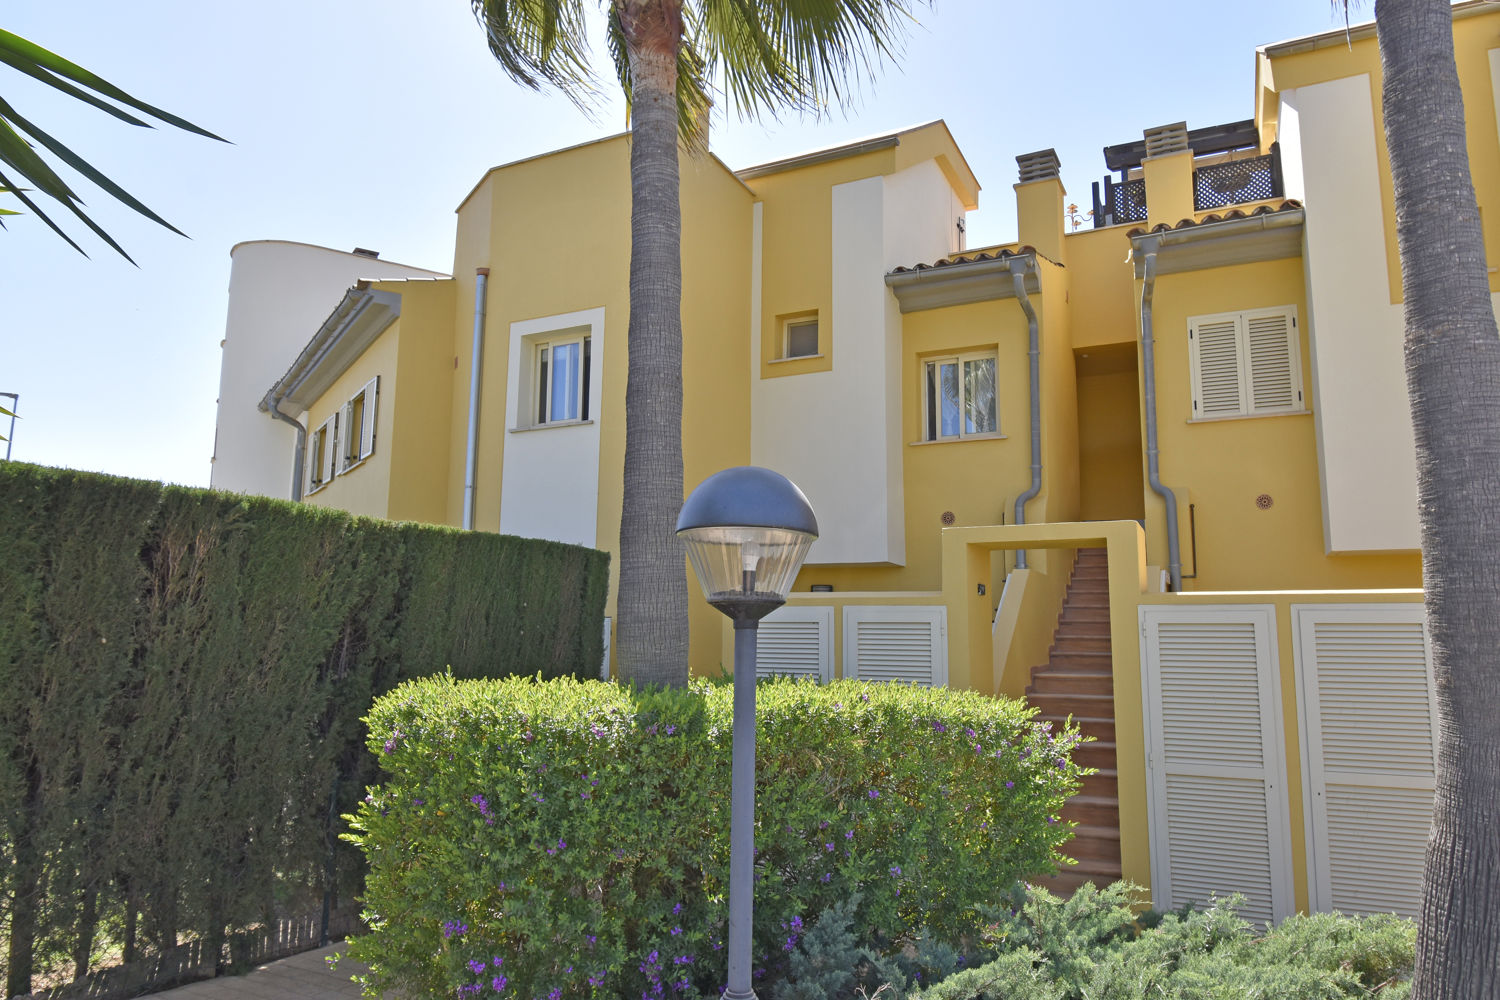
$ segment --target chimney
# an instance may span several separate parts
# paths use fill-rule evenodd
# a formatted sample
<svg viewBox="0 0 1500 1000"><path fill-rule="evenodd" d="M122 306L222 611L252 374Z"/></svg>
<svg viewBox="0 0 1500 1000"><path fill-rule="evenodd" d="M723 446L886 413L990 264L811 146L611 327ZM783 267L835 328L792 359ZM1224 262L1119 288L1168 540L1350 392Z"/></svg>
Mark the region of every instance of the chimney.
<svg viewBox="0 0 1500 1000"><path fill-rule="evenodd" d="M1015 186L1017 200L1018 242L1035 248L1042 255L1054 261L1063 262L1064 214L1065 191L1060 178L1060 163L1054 149L1050 148L1018 156L1019 181Z"/></svg>
<svg viewBox="0 0 1500 1000"><path fill-rule="evenodd" d="M1188 131L1185 121L1143 130L1146 153L1142 165L1146 194L1148 223L1151 227L1162 223L1173 225L1194 215L1192 152L1188 144Z"/></svg>

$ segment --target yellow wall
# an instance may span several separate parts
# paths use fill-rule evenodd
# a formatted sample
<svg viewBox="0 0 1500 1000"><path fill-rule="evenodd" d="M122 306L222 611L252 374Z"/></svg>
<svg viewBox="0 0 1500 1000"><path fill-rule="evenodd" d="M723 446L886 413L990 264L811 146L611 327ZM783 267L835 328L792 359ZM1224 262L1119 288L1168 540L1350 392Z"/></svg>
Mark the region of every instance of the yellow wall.
<svg viewBox="0 0 1500 1000"><path fill-rule="evenodd" d="M1078 400L1080 491L1080 518L1084 520L1142 519L1144 515L1144 490L1142 425L1135 347L1111 348L1108 353L1098 348L1079 358Z"/></svg>
<svg viewBox="0 0 1500 1000"><path fill-rule="evenodd" d="M474 527L494 531L499 523L511 323L602 306L605 311L603 366L593 376L602 380L597 545L613 554L608 614L614 616L618 578L618 541L624 464L630 232L629 142L623 135L492 170L460 208L454 273L458 290L453 323L452 426L460 444L450 451L448 510L461 510L464 462L461 445L466 432L475 266L491 267L487 302ZM749 461L749 386L741 360L749 357L748 333L741 317L749 299L750 193L717 159L683 157L680 167L682 216L684 413L683 422L684 484L687 491L715 471ZM691 664L696 672L716 673L719 659L719 613L705 605L684 561L690 594Z"/></svg>
<svg viewBox="0 0 1500 1000"><path fill-rule="evenodd" d="M1127 234L1131 226L1120 225L1069 234L1066 239L1069 272L1073 275L1068 296L1071 313L1071 340L1074 348L1082 350L1101 345L1134 343L1137 338L1133 271L1128 259L1132 247Z"/></svg>
<svg viewBox="0 0 1500 1000"><path fill-rule="evenodd" d="M1486 253L1491 262L1500 260L1500 161L1495 151L1500 143L1488 50L1496 47L1500 28L1500 12L1486 12L1480 15L1457 17L1453 24L1456 63L1464 99L1468 152L1478 204L1484 221ZM1261 82L1277 92L1321 82L1364 74L1369 76L1371 102L1375 120L1375 137L1386 242L1389 283L1392 303L1402 302L1399 255L1397 248L1393 189L1383 120L1381 63L1376 39L1373 35L1346 43L1342 37L1309 50L1270 58L1269 78ZM1490 272L1490 291L1500 291L1500 273Z"/></svg>
<svg viewBox="0 0 1500 1000"><path fill-rule="evenodd" d="M308 409L305 420L309 438L322 423L335 414L374 377L380 378L377 395L375 448L372 454L348 472L336 474L330 484L303 498L310 504L341 509L356 514L383 518L388 516L393 460L392 445L395 407L390 402L396 398L398 386L397 360L402 321L398 318L361 355Z"/></svg>
<svg viewBox="0 0 1500 1000"><path fill-rule="evenodd" d="M391 461L387 518L432 523L458 523L448 521L449 448L451 429L451 365L447 350L454 309L454 281L379 282L371 287L402 294L402 334L398 342L395 368L401 389L400 394L382 392L381 406L388 410L392 425L388 439Z"/></svg>
<svg viewBox="0 0 1500 1000"><path fill-rule="evenodd" d="M1159 276L1153 303L1161 480L1179 492L1179 512L1184 574L1195 571L1188 532L1190 503L1196 506L1197 578L1184 581L1187 590L1253 590L1295 587L1310 589L1420 586L1420 566L1417 554L1325 556L1315 423L1310 413L1191 422L1191 391L1187 323L1192 316L1288 305L1298 307L1304 399L1310 412L1311 365L1301 258ZM1166 566L1163 502L1147 490L1148 551L1151 564ZM1262 493L1272 497L1272 507L1262 510L1255 502Z"/></svg>

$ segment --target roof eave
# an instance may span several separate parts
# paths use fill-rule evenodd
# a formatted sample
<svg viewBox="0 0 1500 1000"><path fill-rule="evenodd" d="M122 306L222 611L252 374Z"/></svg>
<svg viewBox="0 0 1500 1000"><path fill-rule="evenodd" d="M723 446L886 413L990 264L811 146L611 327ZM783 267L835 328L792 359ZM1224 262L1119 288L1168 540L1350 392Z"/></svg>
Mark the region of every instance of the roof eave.
<svg viewBox="0 0 1500 1000"><path fill-rule="evenodd" d="M399 293L370 289L367 282L360 282L346 292L340 303L323 323L283 376L269 389L259 405L264 412L276 407L281 412L294 417L311 406L333 383L400 315L402 297ZM290 404L294 409L287 410L282 404Z"/></svg>

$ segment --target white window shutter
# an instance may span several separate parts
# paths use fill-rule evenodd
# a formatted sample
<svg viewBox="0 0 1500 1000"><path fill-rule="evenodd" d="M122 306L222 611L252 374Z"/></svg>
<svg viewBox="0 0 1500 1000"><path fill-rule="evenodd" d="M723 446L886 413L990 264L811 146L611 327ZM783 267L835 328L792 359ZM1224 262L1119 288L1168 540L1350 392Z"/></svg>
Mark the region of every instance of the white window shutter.
<svg viewBox="0 0 1500 1000"><path fill-rule="evenodd" d="M1299 695L1302 710L1304 783L1309 827L1309 876L1311 909L1354 913L1392 912L1415 917L1420 900L1434 786L1437 719L1421 603L1368 605L1293 605Z"/></svg>
<svg viewBox="0 0 1500 1000"><path fill-rule="evenodd" d="M326 421L324 425L325 431L323 450L323 483L326 484L332 481L339 466L338 455L340 450L339 439L339 423L337 413Z"/></svg>
<svg viewBox="0 0 1500 1000"><path fill-rule="evenodd" d="M1258 413L1297 410L1302 409L1301 394L1300 362L1296 332L1296 315L1294 310L1274 309L1245 313L1246 342L1249 364L1250 413Z"/></svg>
<svg viewBox="0 0 1500 1000"><path fill-rule="evenodd" d="M941 687L947 683L946 608L942 606L866 606L846 605L843 616L843 671L845 677L876 681L894 681Z"/></svg>
<svg viewBox="0 0 1500 1000"><path fill-rule="evenodd" d="M357 454L358 443L357 438L358 430L353 425L353 413L352 400L342 406L338 415L338 434L339 440L337 469L341 473L347 471L352 463L352 456Z"/></svg>
<svg viewBox="0 0 1500 1000"><path fill-rule="evenodd" d="M1156 906L1168 909L1236 892L1246 896L1241 915L1264 926L1293 912L1285 781L1277 692L1275 609L1263 606L1142 607L1142 673L1146 730L1153 885Z"/></svg>
<svg viewBox="0 0 1500 1000"><path fill-rule="evenodd" d="M1237 317L1230 315L1198 318L1190 322L1190 361L1193 395L1193 417L1200 418L1241 414L1245 412L1242 373L1244 366Z"/></svg>
<svg viewBox="0 0 1500 1000"><path fill-rule="evenodd" d="M363 460L374 452L379 377L377 376L366 384L362 391L364 400L358 457Z"/></svg>
<svg viewBox="0 0 1500 1000"><path fill-rule="evenodd" d="M317 479L319 456L317 450L319 432L315 429L307 436L304 460L303 479L303 494L305 495L314 491L318 483Z"/></svg>
<svg viewBox="0 0 1500 1000"><path fill-rule="evenodd" d="M834 610L831 606L814 607L784 606L762 620L758 630L756 666L757 677L770 676L808 677L821 682L829 682L834 678L832 658Z"/></svg>

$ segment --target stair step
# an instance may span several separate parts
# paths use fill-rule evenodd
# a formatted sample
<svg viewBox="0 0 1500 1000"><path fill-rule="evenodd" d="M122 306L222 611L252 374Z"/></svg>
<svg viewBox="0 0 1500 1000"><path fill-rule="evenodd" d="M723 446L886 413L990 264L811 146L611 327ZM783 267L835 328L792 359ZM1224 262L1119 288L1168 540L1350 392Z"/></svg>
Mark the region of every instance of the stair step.
<svg viewBox="0 0 1500 1000"><path fill-rule="evenodd" d="M1115 768L1117 763L1116 752L1116 745L1112 742L1097 740L1080 744L1073 750L1072 758L1080 767Z"/></svg>
<svg viewBox="0 0 1500 1000"><path fill-rule="evenodd" d="M1096 717L1096 718L1113 717L1113 696L1108 694L1062 693L1038 694L1028 696L1028 702L1040 708L1043 715L1068 715Z"/></svg>
<svg viewBox="0 0 1500 1000"><path fill-rule="evenodd" d="M1100 609L1109 610L1109 596L1107 591L1080 591L1071 593L1066 597L1065 607L1069 609L1077 608Z"/></svg>
<svg viewBox="0 0 1500 1000"><path fill-rule="evenodd" d="M1064 806L1061 814L1063 819L1076 822L1081 825L1118 827L1119 819L1118 799L1114 796L1076 794L1070 798Z"/></svg>
<svg viewBox="0 0 1500 1000"><path fill-rule="evenodd" d="M1080 716L1072 716L1071 723L1083 734L1102 742L1113 742L1115 738L1115 720L1111 715L1106 717ZM1035 721L1052 723L1054 730L1060 730L1068 720L1066 716L1043 711L1037 716Z"/></svg>
<svg viewBox="0 0 1500 1000"><path fill-rule="evenodd" d="M1121 876L1119 865L1099 871L1084 870L1082 860L1078 866L1070 866L1057 874L1033 879L1033 883L1058 896L1069 896L1084 884L1091 882L1098 888L1103 888L1119 880Z"/></svg>
<svg viewBox="0 0 1500 1000"><path fill-rule="evenodd" d="M1107 615L1103 615L1090 619L1068 619L1065 615L1059 618L1058 626L1055 634L1059 637L1103 637L1107 639L1111 633L1110 629L1111 623Z"/></svg>
<svg viewBox="0 0 1500 1000"><path fill-rule="evenodd" d="M1073 650L1067 651L1051 650L1047 666L1072 670L1092 670L1098 672L1112 672L1112 652L1104 650Z"/></svg>
<svg viewBox="0 0 1500 1000"><path fill-rule="evenodd" d="M1103 652L1107 653L1112 651L1111 639L1108 635L1098 636L1089 636L1065 635L1060 633L1054 635L1052 650L1063 653L1082 652Z"/></svg>
<svg viewBox="0 0 1500 1000"><path fill-rule="evenodd" d="M1081 863L1086 860L1108 862L1118 866L1121 859L1119 829L1112 827L1079 824L1074 830L1074 839L1066 843L1062 849L1065 854L1076 859Z"/></svg>
<svg viewBox="0 0 1500 1000"><path fill-rule="evenodd" d="M1108 797L1117 799L1118 791L1117 771L1113 768L1099 768L1095 774L1086 776L1082 780L1079 795L1093 797Z"/></svg>
<svg viewBox="0 0 1500 1000"><path fill-rule="evenodd" d="M1107 625L1111 623L1109 608L1107 603L1094 606L1084 606L1068 602L1059 618L1059 627L1066 627L1084 624L1103 624Z"/></svg>
<svg viewBox="0 0 1500 1000"><path fill-rule="evenodd" d="M1045 667L1033 670L1032 683L1025 691L1028 698L1035 694L1070 693L1083 693L1113 695L1113 678L1111 672L1089 669L1072 669Z"/></svg>
<svg viewBox="0 0 1500 1000"><path fill-rule="evenodd" d="M1075 575L1069 586L1070 593L1075 592L1108 592L1108 577L1102 574L1098 576L1086 575L1081 576Z"/></svg>

